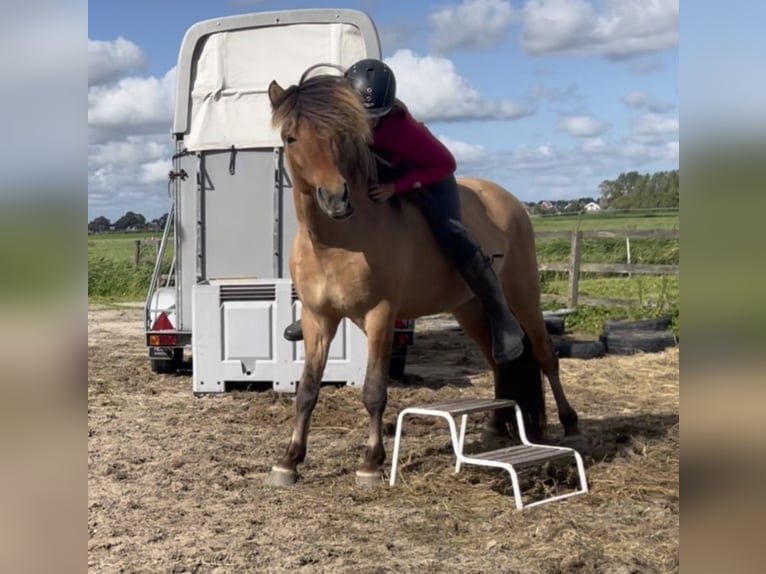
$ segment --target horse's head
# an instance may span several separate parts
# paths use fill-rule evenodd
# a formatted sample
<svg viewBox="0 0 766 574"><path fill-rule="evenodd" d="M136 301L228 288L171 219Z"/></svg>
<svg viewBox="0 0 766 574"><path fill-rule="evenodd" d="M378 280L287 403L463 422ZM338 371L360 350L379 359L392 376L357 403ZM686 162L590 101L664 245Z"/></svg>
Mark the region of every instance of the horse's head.
<svg viewBox="0 0 766 574"><path fill-rule="evenodd" d="M272 123L280 129L288 164L296 189L307 194L315 194L319 207L330 217L338 220L348 218L353 212L352 200L356 189L365 192L374 176L374 163L368 147L372 135L361 100L344 77L324 75L312 77L285 89L273 80L268 90L272 108Z"/></svg>

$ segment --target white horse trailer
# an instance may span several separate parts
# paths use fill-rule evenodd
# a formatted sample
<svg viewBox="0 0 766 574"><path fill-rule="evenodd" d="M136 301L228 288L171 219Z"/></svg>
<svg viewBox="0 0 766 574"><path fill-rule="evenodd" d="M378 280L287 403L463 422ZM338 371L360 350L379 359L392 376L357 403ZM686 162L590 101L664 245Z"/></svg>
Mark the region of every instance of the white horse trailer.
<svg viewBox="0 0 766 574"><path fill-rule="evenodd" d="M284 328L300 316L300 307L289 277L289 253L297 226L290 182L285 169L281 136L272 127L267 87L273 79L284 85L296 84L304 71L318 63L331 63L346 68L363 57L381 58L379 38L371 18L357 10L298 10L248 14L199 22L188 30L180 47L172 136L175 147L170 177L171 204L145 306L146 342L154 372L174 372L192 360L194 392L222 392L234 383L270 383L276 391L294 391L302 369L303 343L284 340ZM357 326L345 319L332 345L325 381L361 386L366 366L366 338ZM408 345L412 344L413 321L397 322L391 373L401 375ZM172 264L164 268L165 251L173 245Z"/></svg>

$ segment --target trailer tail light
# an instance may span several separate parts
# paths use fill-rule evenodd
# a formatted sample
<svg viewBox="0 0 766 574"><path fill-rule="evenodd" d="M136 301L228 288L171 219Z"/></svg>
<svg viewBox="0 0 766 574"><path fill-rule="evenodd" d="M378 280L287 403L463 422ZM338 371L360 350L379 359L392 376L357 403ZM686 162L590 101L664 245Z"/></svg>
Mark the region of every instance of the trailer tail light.
<svg viewBox="0 0 766 574"><path fill-rule="evenodd" d="M396 319L394 325L395 330L402 330L405 332L394 332L394 346L408 346L413 344L413 336L411 330L408 330L406 321L400 319Z"/></svg>
<svg viewBox="0 0 766 574"><path fill-rule="evenodd" d="M409 333L396 333L394 337L394 346L407 346L412 345L412 335Z"/></svg>
<svg viewBox="0 0 766 574"><path fill-rule="evenodd" d="M171 347L175 346L177 342L177 338L175 334L169 334L165 335L157 334L149 334L149 345L157 347ZM165 312L161 312L152 326L152 331L173 331L174 327L168 318Z"/></svg>

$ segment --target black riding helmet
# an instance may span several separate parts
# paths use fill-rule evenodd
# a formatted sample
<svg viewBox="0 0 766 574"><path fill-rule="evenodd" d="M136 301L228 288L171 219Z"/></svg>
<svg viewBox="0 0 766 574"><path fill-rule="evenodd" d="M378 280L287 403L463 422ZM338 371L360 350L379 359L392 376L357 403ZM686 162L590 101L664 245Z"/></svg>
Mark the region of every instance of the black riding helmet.
<svg viewBox="0 0 766 574"><path fill-rule="evenodd" d="M360 94L364 106L369 117L378 117L387 114L393 105L396 95L396 80L393 72L389 66L377 59L365 59L357 62L348 69L346 74L355 90Z"/></svg>

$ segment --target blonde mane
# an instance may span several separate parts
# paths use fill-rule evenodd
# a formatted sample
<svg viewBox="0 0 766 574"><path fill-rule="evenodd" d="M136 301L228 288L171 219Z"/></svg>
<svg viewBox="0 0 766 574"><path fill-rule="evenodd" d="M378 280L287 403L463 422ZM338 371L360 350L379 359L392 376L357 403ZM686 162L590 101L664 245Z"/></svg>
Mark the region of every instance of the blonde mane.
<svg viewBox="0 0 766 574"><path fill-rule="evenodd" d="M352 185L365 188L377 180L374 160L369 148L372 139L372 135L364 108L358 95L345 78L332 75L319 75L307 79L297 85L293 85L286 89L272 112L272 125L276 128L281 127L282 132L295 132L300 122L306 122L318 138L328 141L332 149L335 165L346 180Z"/></svg>

